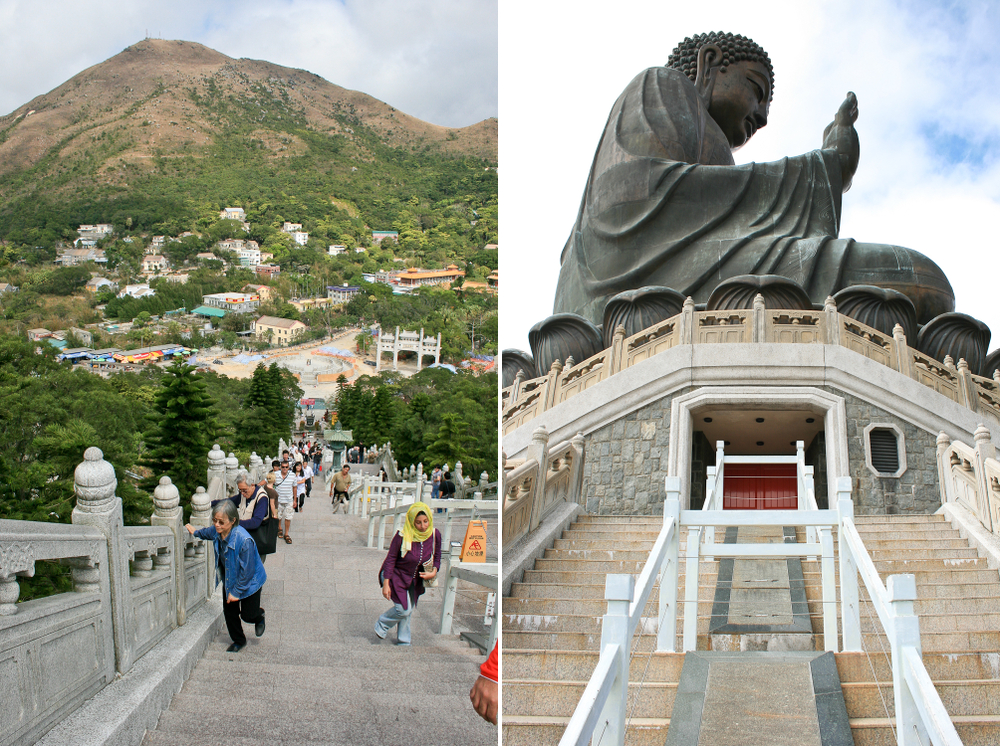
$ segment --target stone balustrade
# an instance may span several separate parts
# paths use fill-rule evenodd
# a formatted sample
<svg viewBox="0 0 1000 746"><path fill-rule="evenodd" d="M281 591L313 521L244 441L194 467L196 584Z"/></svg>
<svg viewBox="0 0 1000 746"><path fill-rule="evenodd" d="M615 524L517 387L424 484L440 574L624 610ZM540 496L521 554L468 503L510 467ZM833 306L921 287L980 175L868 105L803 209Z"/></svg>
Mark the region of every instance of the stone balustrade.
<svg viewBox="0 0 1000 746"><path fill-rule="evenodd" d="M556 504L563 502L579 502L583 472L585 441L581 434L550 448L548 431L542 427L535 430L525 459L509 468L505 457L503 487L504 493L502 533L502 546L507 549L536 528Z"/></svg>
<svg viewBox="0 0 1000 746"><path fill-rule="evenodd" d="M991 441L990 431L981 424L974 434L975 446L970 446L957 440L953 441L943 432L937 437L937 456L942 505L957 503L970 511L988 531L994 534L1000 533L1000 462L996 457L996 448Z"/></svg>
<svg viewBox="0 0 1000 746"><path fill-rule="evenodd" d="M629 337L621 326L616 330L610 347L583 361L554 361L547 374L527 381L519 372L512 385L502 390L502 429L505 436L544 412L623 370L679 345L743 343L819 344L843 346L915 380L977 413L988 415L1000 424L1000 370L991 379L973 374L963 359L956 363L948 356L942 363L910 347L901 326L897 325L892 335L887 335L838 312L831 297L822 310L792 310L766 309L759 295L751 310L698 311L689 297L681 313Z"/></svg>
<svg viewBox="0 0 1000 746"><path fill-rule="evenodd" d="M88 448L74 475L76 502L70 525L0 519L0 683L0 711L0 746L32 744L92 696L135 667L135 662L187 621L211 597L215 589L215 560L212 545L190 536L184 527L179 491L164 475L153 493L154 511L149 526L123 526L122 500L116 496L117 481L113 467L97 448ZM191 500L191 524L210 526L210 496L232 494L225 485L234 485L239 465L234 457L226 458L217 444L209 455L208 490L199 486ZM20 578L32 577L38 561L55 561L71 567L73 591L18 604ZM262 461L253 454L249 468L262 471Z"/></svg>

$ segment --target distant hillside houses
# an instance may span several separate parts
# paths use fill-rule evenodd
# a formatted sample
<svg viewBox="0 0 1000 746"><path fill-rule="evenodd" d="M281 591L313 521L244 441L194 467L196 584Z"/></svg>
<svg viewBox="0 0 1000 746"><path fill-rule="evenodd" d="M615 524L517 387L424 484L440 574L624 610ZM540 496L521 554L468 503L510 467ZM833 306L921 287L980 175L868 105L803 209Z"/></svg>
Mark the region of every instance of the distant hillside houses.
<svg viewBox="0 0 1000 746"><path fill-rule="evenodd" d="M220 219L236 220L242 222L246 220L245 210L240 207L226 207L219 214Z"/></svg>
<svg viewBox="0 0 1000 746"><path fill-rule="evenodd" d="M78 265L87 262L93 262L101 264L107 264L107 259L104 250L91 247L84 248L64 249L58 254L55 262L65 267Z"/></svg>
<svg viewBox="0 0 1000 746"><path fill-rule="evenodd" d="M6 282L2 282L4 283L0 283L0 295L7 293L13 293L18 291L20 289L18 287Z"/></svg>
<svg viewBox="0 0 1000 746"><path fill-rule="evenodd" d="M200 261L209 260L213 260L222 261L214 253L210 252L198 252L195 258Z"/></svg>
<svg viewBox="0 0 1000 746"><path fill-rule="evenodd" d="M272 278L280 274L280 265L260 264L253 269L258 276Z"/></svg>
<svg viewBox="0 0 1000 746"><path fill-rule="evenodd" d="M346 285L340 286L327 286L327 297L335 304L341 304L350 302L353 298L361 292L361 287L350 286Z"/></svg>
<svg viewBox="0 0 1000 746"><path fill-rule="evenodd" d="M459 269L457 265L451 264L443 270L431 270L413 269L400 273L397 278L398 285L402 288L413 289L427 285L449 284L458 278L465 276L465 272Z"/></svg>
<svg viewBox="0 0 1000 746"><path fill-rule="evenodd" d="M303 334L308 328L304 323L300 321L269 316L262 316L255 321L251 323L251 329L255 334L257 339L268 341L275 344L288 345L295 339Z"/></svg>
<svg viewBox="0 0 1000 746"><path fill-rule="evenodd" d="M247 247L239 250L236 252L240 265L244 267L254 268L261 263L261 253L259 249Z"/></svg>
<svg viewBox="0 0 1000 746"><path fill-rule="evenodd" d="M117 282L108 279L100 276L90 278L92 279L86 284L85 289L90 292L95 293L99 292L104 289L108 289L117 290L119 286Z"/></svg>
<svg viewBox="0 0 1000 746"><path fill-rule="evenodd" d="M385 239L390 239L398 243L399 236L398 231L381 230L372 232L372 240L379 244Z"/></svg>
<svg viewBox="0 0 1000 746"><path fill-rule="evenodd" d="M170 266L169 262L164 256L157 254L151 254L144 257L142 264L142 272L148 274L162 272Z"/></svg>
<svg viewBox="0 0 1000 746"><path fill-rule="evenodd" d="M118 293L118 297L124 297L141 298L155 295L155 290L151 289L148 284L134 284L132 285L126 285L126 287Z"/></svg>
<svg viewBox="0 0 1000 746"><path fill-rule="evenodd" d="M220 309L226 312L235 313L247 313L259 307L260 303L260 296L255 294L241 293L216 293L203 295L203 305L212 308Z"/></svg>
<svg viewBox="0 0 1000 746"><path fill-rule="evenodd" d="M260 284L247 284L242 288L242 292L254 294L258 295L262 301L268 301L274 299L277 295L275 289L269 286Z"/></svg>
<svg viewBox="0 0 1000 746"><path fill-rule="evenodd" d="M330 245L328 248L328 254L331 256L335 256L347 253L347 247L343 245Z"/></svg>
<svg viewBox="0 0 1000 746"><path fill-rule="evenodd" d="M217 242L218 248L225 251L236 252L246 249L259 250L259 245L256 241L239 239L227 239Z"/></svg>
<svg viewBox="0 0 1000 746"><path fill-rule="evenodd" d="M78 235L82 238L93 238L96 240L113 233L114 229L112 224L97 224L93 225L87 224L81 224L78 229Z"/></svg>
<svg viewBox="0 0 1000 746"><path fill-rule="evenodd" d="M305 246L308 241L309 233L302 231L302 224L298 223L286 222L282 225L282 231L289 234L297 244Z"/></svg>

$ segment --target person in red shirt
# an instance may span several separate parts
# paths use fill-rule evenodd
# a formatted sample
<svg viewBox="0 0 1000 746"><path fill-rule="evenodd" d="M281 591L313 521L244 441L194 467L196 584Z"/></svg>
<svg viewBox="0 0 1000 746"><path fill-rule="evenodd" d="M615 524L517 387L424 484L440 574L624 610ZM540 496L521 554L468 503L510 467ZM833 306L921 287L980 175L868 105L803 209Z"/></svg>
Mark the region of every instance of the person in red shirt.
<svg viewBox="0 0 1000 746"><path fill-rule="evenodd" d="M470 692L470 698L476 711L482 718L495 725L497 724L498 706L498 643L487 659L480 667L480 675Z"/></svg>

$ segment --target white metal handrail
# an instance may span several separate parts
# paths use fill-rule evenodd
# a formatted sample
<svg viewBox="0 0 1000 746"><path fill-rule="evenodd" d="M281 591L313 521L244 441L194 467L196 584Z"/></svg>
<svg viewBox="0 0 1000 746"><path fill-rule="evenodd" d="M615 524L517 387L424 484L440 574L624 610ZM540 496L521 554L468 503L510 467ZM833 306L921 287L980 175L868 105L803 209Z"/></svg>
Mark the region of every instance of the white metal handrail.
<svg viewBox="0 0 1000 746"><path fill-rule="evenodd" d="M912 613L917 591L913 574L892 575L884 586L853 522L850 478L838 478L836 510L767 511L764 519L759 511L724 511L711 509L721 489L706 494L706 506L702 511L680 510L680 478L667 476L664 524L637 582L630 575L608 574L605 593L609 611L603 618L600 660L560 740L560 746L585 746L591 739L612 746L624 746L629 668L628 650L657 573L660 577L660 613L658 618L657 651L673 651L676 643L676 604L679 575L679 526L688 526L686 603L683 633L683 650L694 650L696 639L699 547L702 529L715 525L793 525L816 529L820 541L801 544L707 544L705 550L717 556L807 556L817 553L822 559L824 640L827 651L837 651L837 608L832 529L839 526L843 650L862 651L862 641L857 578L860 573L891 644L897 746L961 746L961 741L922 662L918 618ZM594 734L602 722L604 727L600 734ZM724 458L716 462L724 470Z"/></svg>
<svg viewBox="0 0 1000 746"><path fill-rule="evenodd" d="M452 545L448 554L449 560L446 575L445 593L443 601L439 634L451 634L455 603L458 592L458 581L463 580L485 588L494 593L498 592L499 585L498 581L499 569L498 563L460 562L461 545ZM494 612L490 618L490 638L486 648L492 650L497 641L500 626Z"/></svg>

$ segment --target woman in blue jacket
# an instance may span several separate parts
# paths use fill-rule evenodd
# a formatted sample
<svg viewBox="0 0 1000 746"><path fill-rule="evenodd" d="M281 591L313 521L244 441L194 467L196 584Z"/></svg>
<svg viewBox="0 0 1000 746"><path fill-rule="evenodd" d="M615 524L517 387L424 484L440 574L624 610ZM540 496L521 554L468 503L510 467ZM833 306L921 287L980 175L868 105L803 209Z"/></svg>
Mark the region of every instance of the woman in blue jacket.
<svg viewBox="0 0 1000 746"><path fill-rule="evenodd" d="M217 560L217 585L221 581L224 587L224 615L228 631L233 642L226 652L237 652L244 647L247 641L240 620L255 624L255 633L258 638L265 632L265 612L260 606L261 589L267 577L255 544L246 530L239 525L239 516L235 504L229 500L223 500L212 507L213 526L196 530L190 523L185 527L194 537L213 541Z"/></svg>

